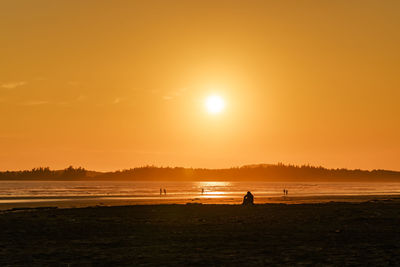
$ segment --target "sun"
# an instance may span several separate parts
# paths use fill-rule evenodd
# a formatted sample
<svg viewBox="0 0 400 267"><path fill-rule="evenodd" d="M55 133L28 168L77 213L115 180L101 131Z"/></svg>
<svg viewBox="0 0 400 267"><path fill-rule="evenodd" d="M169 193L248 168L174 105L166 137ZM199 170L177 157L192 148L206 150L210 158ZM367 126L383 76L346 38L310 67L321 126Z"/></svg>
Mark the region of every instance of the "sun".
<svg viewBox="0 0 400 267"><path fill-rule="evenodd" d="M217 95L211 95L207 97L205 102L205 106L208 112L212 114L217 114L223 111L225 107L225 102L223 98Z"/></svg>

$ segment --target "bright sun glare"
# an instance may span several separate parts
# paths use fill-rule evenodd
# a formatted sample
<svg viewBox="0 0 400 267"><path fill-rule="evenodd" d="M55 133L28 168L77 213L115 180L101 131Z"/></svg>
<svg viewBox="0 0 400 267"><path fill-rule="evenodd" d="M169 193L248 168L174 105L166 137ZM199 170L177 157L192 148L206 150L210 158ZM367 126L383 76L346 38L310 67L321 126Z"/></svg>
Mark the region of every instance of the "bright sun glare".
<svg viewBox="0 0 400 267"><path fill-rule="evenodd" d="M206 98L205 105L208 112L214 114L220 113L220 112L224 109L225 105L224 99L217 95L211 95Z"/></svg>

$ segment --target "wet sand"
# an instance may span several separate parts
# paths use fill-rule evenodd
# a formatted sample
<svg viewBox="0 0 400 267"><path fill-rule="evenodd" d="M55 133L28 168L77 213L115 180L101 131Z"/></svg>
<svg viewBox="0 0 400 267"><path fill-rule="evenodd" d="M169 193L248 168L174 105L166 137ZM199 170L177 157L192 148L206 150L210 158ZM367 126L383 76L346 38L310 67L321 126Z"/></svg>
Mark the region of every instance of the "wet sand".
<svg viewBox="0 0 400 267"><path fill-rule="evenodd" d="M71 209L48 208L25 210L14 209L0 212L0 266L110 266L165 265L172 266L205 265L330 265L334 266L357 265L400 265L400 201L396 198L357 203L342 203L334 202L314 204L263 204L247 207L236 205L189 204L185 205L145 205L77 208Z"/></svg>
<svg viewBox="0 0 400 267"><path fill-rule="evenodd" d="M33 197L21 199L19 198L0 198L0 211L16 208L54 207L61 208L77 208L99 206L113 206L136 205L148 205L197 203L200 204L241 204L243 197L233 197L198 195L199 196L177 198L167 196L143 198L131 197L127 196L123 197L119 196L111 197L50 197L46 198L40 197ZM317 195L315 196L289 196L267 197L262 197L256 196L255 201L256 204L268 204L272 203L291 204L328 203L326 202L349 202L356 203L370 201L400 200L400 195Z"/></svg>

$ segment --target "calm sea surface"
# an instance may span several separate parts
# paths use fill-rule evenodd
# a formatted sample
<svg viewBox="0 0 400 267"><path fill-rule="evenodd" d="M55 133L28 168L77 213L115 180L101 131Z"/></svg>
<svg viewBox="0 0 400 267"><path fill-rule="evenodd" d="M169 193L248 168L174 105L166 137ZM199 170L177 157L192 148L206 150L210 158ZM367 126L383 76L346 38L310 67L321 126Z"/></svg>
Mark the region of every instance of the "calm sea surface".
<svg viewBox="0 0 400 267"><path fill-rule="evenodd" d="M282 189L286 188L289 192L289 197L344 196L371 195L400 195L400 183L281 183L259 182L161 182L89 181L0 181L0 203L34 202L67 199L92 199L99 198L104 199L108 198L113 199L119 198L124 199L145 199L154 200L167 198L172 199L230 198L240 199L247 191L251 191L256 197L282 197ZM160 195L160 188L166 189L166 194Z"/></svg>

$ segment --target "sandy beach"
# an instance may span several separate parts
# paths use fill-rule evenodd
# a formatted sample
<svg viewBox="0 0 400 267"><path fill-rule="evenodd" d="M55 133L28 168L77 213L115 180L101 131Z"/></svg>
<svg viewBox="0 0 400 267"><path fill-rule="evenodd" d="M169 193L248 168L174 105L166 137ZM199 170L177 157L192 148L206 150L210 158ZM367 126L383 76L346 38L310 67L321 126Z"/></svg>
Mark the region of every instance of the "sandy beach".
<svg viewBox="0 0 400 267"><path fill-rule="evenodd" d="M21 209L3 210L0 215L0 266L135 266L140 265L157 266L162 265L173 266L204 265L326 265L330 266L363 265L388 265L392 266L400 264L400 200L395 198L355 203L342 203L336 202L305 204L262 204L246 207L238 205L189 204L141 205L104 207L93 207L64 209L56 208Z"/></svg>
<svg viewBox="0 0 400 267"><path fill-rule="evenodd" d="M173 197L156 197L142 198L125 196L127 197L116 196L114 197L70 197L62 196L60 197L42 197L16 198L12 197L8 198L0 197L0 211L5 211L15 209L25 209L41 207L64 208L78 208L100 206L114 206L137 205L154 205L177 204L221 204L238 205L242 203L242 197L205 196L183 197L179 198ZM348 202L353 203L395 200L400 200L400 195L345 195L291 196L265 197L256 197L255 204L306 204L317 203L340 202Z"/></svg>
<svg viewBox="0 0 400 267"><path fill-rule="evenodd" d="M221 204L238 205L242 203L242 197L203 197L177 198L173 197L147 198L125 197L115 196L117 197L72 197L44 198L42 197L38 198L34 197L21 199L17 198L0 198L0 211L4 211L16 209L22 210L27 209L44 207L61 208L81 208L85 207L139 205L154 205L177 204ZM312 196L278 197L257 197L255 203L258 204L308 204L315 203L344 202L357 203L369 201L378 201L395 200L400 199L400 195L328 195L326 196Z"/></svg>

